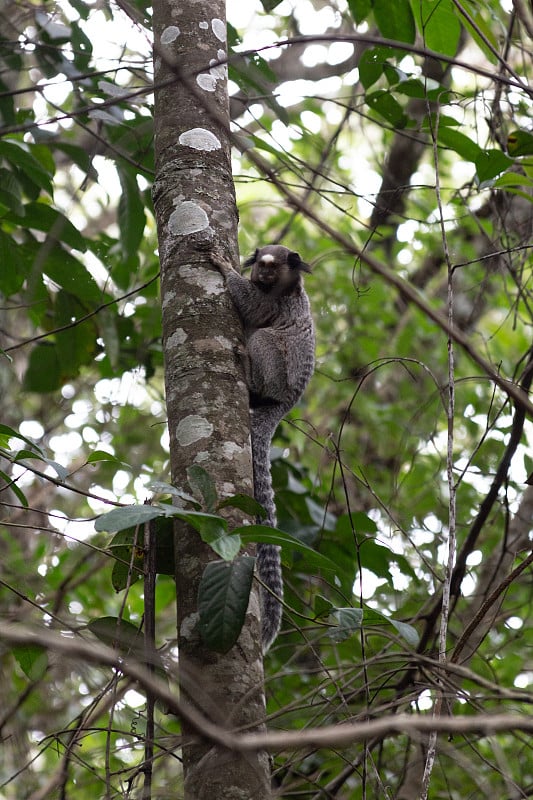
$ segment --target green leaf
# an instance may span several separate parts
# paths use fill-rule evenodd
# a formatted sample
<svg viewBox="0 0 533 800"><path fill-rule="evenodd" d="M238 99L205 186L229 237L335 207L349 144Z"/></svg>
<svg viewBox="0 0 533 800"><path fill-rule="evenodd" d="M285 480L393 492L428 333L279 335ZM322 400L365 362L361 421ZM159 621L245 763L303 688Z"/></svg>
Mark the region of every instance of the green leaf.
<svg viewBox="0 0 533 800"><path fill-rule="evenodd" d="M162 505L158 504L152 505L144 504L142 505L134 505L115 508L99 517L95 520L95 530L98 532L106 532L110 533L122 530L134 526L141 525L159 516L163 516L168 515L166 510ZM167 507L172 512L178 510L171 507Z"/></svg>
<svg viewBox="0 0 533 800"><path fill-rule="evenodd" d="M216 515L180 509L171 505L158 503L151 505L134 505L114 509L98 518L95 522L95 531L114 532L137 526L158 518L175 517L185 521L198 531L202 539L221 557L228 560L233 558L238 552L241 545L239 537L234 535L227 535L227 521Z"/></svg>
<svg viewBox="0 0 533 800"><path fill-rule="evenodd" d="M252 496L244 494L237 494L226 498L218 504L218 509L229 507L238 509L253 517L255 517L263 519L266 515L266 513L262 505L255 500Z"/></svg>
<svg viewBox="0 0 533 800"><path fill-rule="evenodd" d="M316 619L330 614L335 607L331 601L319 594L314 596L313 609Z"/></svg>
<svg viewBox="0 0 533 800"><path fill-rule="evenodd" d="M67 469L62 465L56 461L52 459L44 457L43 459L56 473L60 481L64 482L69 474Z"/></svg>
<svg viewBox="0 0 533 800"><path fill-rule="evenodd" d="M88 271L85 265L71 255L60 244L56 244L51 248L47 249L42 269L53 281L79 299L86 308L90 304L98 305L105 300L105 295Z"/></svg>
<svg viewBox="0 0 533 800"><path fill-rule="evenodd" d="M109 543L109 550L115 561L112 571L111 580L113 588L118 592L142 578L144 571L144 534L137 527L119 531ZM132 558L132 550L135 544L135 551Z"/></svg>
<svg viewBox="0 0 533 800"><path fill-rule="evenodd" d="M53 239L63 242L72 248L85 252L87 248L85 238L65 216L60 212L42 202L34 202L25 205L23 216L13 213L6 215L6 219L26 228L33 229L45 232Z"/></svg>
<svg viewBox="0 0 533 800"><path fill-rule="evenodd" d="M359 24L365 20L370 12L372 5L370 0L348 0L348 4L350 12L355 23Z"/></svg>
<svg viewBox="0 0 533 800"><path fill-rule="evenodd" d="M346 608L336 608L330 616L336 626L328 631L328 636L336 642L340 642L350 637L355 632L361 629L363 617L363 610L359 608L344 607Z"/></svg>
<svg viewBox="0 0 533 800"><path fill-rule="evenodd" d="M485 4L480 4L475 0L462 0L462 5L468 14L461 14L461 23L469 33L489 61L494 64L498 63L497 54L499 50L499 44L493 29L493 25L486 22L481 12L486 8ZM492 24L494 19L490 9L489 14Z"/></svg>
<svg viewBox="0 0 533 800"><path fill-rule="evenodd" d="M389 91L383 90L379 90L366 95L366 101L371 109L381 116L391 125L396 128L402 128L406 126L408 118L402 107Z"/></svg>
<svg viewBox="0 0 533 800"><path fill-rule="evenodd" d="M417 647L420 640L418 633L414 627L406 623L390 618L389 621L391 625L395 628L403 639L412 647Z"/></svg>
<svg viewBox="0 0 533 800"><path fill-rule="evenodd" d="M138 659L142 659L144 655L144 639L143 635L139 629L131 623L123 619L110 616L105 616L90 621L87 626L88 630L107 646L117 649L126 656L132 655Z"/></svg>
<svg viewBox="0 0 533 800"><path fill-rule="evenodd" d="M94 450L88 457L86 461L87 464L95 463L100 462L109 462L114 463L118 465L122 465L126 462L123 462L115 456L105 451L99 450Z"/></svg>
<svg viewBox="0 0 533 800"><path fill-rule="evenodd" d="M533 134L528 131L519 129L509 133L507 141L507 148L510 155L515 157L533 154Z"/></svg>
<svg viewBox="0 0 533 800"><path fill-rule="evenodd" d="M408 0L373 0L374 18L379 29L384 38L406 42L413 44L415 40L416 32L416 27L411 7Z"/></svg>
<svg viewBox="0 0 533 800"><path fill-rule="evenodd" d="M28 501L25 495L19 487L13 478L6 473L0 469L0 478L4 481L6 485L1 489L3 490L8 487L16 496L23 507L27 508L29 505Z"/></svg>
<svg viewBox="0 0 533 800"><path fill-rule="evenodd" d="M24 216L24 206L22 200L23 193L21 185L12 172L4 168L0 168L0 203L7 209L11 211L15 214L22 217Z"/></svg>
<svg viewBox="0 0 533 800"><path fill-rule="evenodd" d="M359 64L359 77L364 88L367 89L375 83L383 74L385 65L389 62L386 60L394 56L394 52L393 48L381 47L378 46L365 51L361 57Z"/></svg>
<svg viewBox="0 0 533 800"><path fill-rule="evenodd" d="M375 610L365 607L364 612L364 622L365 630L367 627L392 626L407 643L412 647L416 647L419 642L419 635L415 628L411 625L386 616Z"/></svg>
<svg viewBox="0 0 533 800"><path fill-rule="evenodd" d="M449 56L454 56L457 51L461 34L461 23L454 11L452 0L413 0L412 7L419 31L427 48Z"/></svg>
<svg viewBox="0 0 533 800"><path fill-rule="evenodd" d="M238 535L244 544L254 542L267 543L277 545L287 552L291 551L295 551L301 554L305 557L305 561L317 568L336 573L338 569L337 565L331 560L325 556L309 547L295 537L283 531L263 525L251 525L235 528L232 533Z"/></svg>
<svg viewBox="0 0 533 800"><path fill-rule="evenodd" d="M485 185L513 164L513 160L500 150L496 149L490 149L481 151L475 161L476 171L476 177L480 185Z"/></svg>
<svg viewBox="0 0 533 800"><path fill-rule="evenodd" d="M17 293L24 285L27 275L24 262L20 260L17 264L13 258L14 249L18 246L16 240L6 234L0 230L0 263L2 267L0 270L0 292L7 298Z"/></svg>
<svg viewBox="0 0 533 800"><path fill-rule="evenodd" d="M64 330L58 330L54 335L55 348L60 367L62 382L77 377L81 366L91 364L98 352L96 339L98 334L95 324L95 320L92 318L72 324L78 320L82 320L87 310L75 295L65 290L61 290L54 295L55 325L59 328L66 326Z"/></svg>
<svg viewBox="0 0 533 800"><path fill-rule="evenodd" d="M57 352L54 346L47 342L38 342L31 351L23 382L24 391L40 393L45 393L54 391L61 387L62 383L61 370Z"/></svg>
<svg viewBox="0 0 533 800"><path fill-rule="evenodd" d="M29 439L14 429L4 424L0 424L0 436L4 437L8 442L10 438L15 438L25 442L32 450L36 452L42 456L43 452L40 447L33 442Z"/></svg>
<svg viewBox="0 0 533 800"><path fill-rule="evenodd" d="M112 585L116 592L122 590L142 577L144 570L144 534L137 526L120 531L115 534L108 547L111 554L116 560L112 572ZM156 552L155 563L156 573L173 576L175 572L174 547L174 532L171 518L161 517L151 521L152 530L155 535L155 544ZM135 551L132 558L132 550L135 546Z"/></svg>
<svg viewBox="0 0 533 800"><path fill-rule="evenodd" d="M144 203L137 183L136 174L133 170L116 163L122 191L118 207L118 221L120 233L120 237L125 259L137 263L139 247L143 237L146 220Z"/></svg>
<svg viewBox="0 0 533 800"><path fill-rule="evenodd" d="M197 464L194 464L187 468L187 476L189 484L192 490L198 492L201 496L204 502L205 511L211 512L215 510L217 499L217 494L214 480L204 468Z"/></svg>
<svg viewBox="0 0 533 800"><path fill-rule="evenodd" d="M253 577L255 559L245 555L230 563L219 561L210 562L205 569L200 582L198 596L199 628L202 639L208 648L223 653L228 652L237 640L244 623Z"/></svg>
<svg viewBox="0 0 533 800"><path fill-rule="evenodd" d="M239 535L229 535L227 531L227 522L223 518L204 514L199 514L190 518L185 513L182 518L186 519L199 533L203 541L207 544L222 558L228 561L233 560L240 550L241 542Z"/></svg>
<svg viewBox="0 0 533 800"><path fill-rule="evenodd" d="M20 142L3 138L0 142L0 157L17 168L21 169L32 182L52 196L53 192L52 179L53 175L45 169L40 161L29 152L28 146Z"/></svg>
<svg viewBox="0 0 533 800"><path fill-rule="evenodd" d="M32 681L39 681L44 675L48 666L48 658L46 650L38 645L29 644L15 645L12 649L13 656L26 676Z"/></svg>
<svg viewBox="0 0 533 800"><path fill-rule="evenodd" d="M147 488L155 494L169 495L177 497L191 504L199 510L200 506L196 499L191 495L163 481L154 481L148 484Z"/></svg>
<svg viewBox="0 0 533 800"><path fill-rule="evenodd" d="M445 126L439 125L437 133L437 139L440 144L454 151L467 161L475 162L482 152L481 148L472 140L462 133Z"/></svg>

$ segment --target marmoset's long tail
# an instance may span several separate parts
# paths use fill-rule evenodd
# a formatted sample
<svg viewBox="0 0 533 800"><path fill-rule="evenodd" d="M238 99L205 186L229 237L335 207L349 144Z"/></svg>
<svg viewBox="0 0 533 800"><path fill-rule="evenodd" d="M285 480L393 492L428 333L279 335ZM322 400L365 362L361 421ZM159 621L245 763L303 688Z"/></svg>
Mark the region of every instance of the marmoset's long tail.
<svg viewBox="0 0 533 800"><path fill-rule="evenodd" d="M275 528L277 523L270 467L270 450L272 438L279 422L287 410L280 403L253 408L251 416L251 426L254 490L255 499L264 507L267 515L263 523ZM275 545L259 543L257 547L257 574L264 585L260 591L263 652L266 652L276 637L280 627L282 614L283 584L281 567L280 548Z"/></svg>

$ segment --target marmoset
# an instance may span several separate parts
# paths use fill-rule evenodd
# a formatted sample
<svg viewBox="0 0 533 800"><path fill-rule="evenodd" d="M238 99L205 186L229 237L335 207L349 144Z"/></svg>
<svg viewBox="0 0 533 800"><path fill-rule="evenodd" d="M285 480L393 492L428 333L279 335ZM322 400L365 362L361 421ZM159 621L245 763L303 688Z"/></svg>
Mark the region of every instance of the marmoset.
<svg viewBox="0 0 533 800"><path fill-rule="evenodd" d="M241 276L228 261L214 254L210 258L225 278L229 293L241 319L245 335L244 370L249 391L254 490L255 499L265 508L266 524L275 528L277 523L270 469L270 445L278 423L298 401L311 378L314 368L314 330L309 301L303 285L302 273L312 271L297 253L281 245L269 245L258 249L243 265L252 267L250 279ZM257 548L257 572L261 582L262 649L266 652L276 637L281 623L283 588L279 547L260 543Z"/></svg>

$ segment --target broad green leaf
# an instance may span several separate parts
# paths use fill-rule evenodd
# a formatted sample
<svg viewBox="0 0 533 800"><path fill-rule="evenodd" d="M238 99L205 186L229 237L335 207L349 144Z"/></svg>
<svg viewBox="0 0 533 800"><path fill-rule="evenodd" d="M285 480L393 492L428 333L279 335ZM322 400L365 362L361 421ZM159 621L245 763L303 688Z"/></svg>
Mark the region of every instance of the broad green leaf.
<svg viewBox="0 0 533 800"><path fill-rule="evenodd" d="M380 46L367 49L362 55L358 66L360 79L364 88L367 89L375 83L382 75L388 59L394 57L394 49Z"/></svg>
<svg viewBox="0 0 533 800"><path fill-rule="evenodd" d="M211 512L215 510L217 499L217 494L214 480L204 468L197 464L194 464L187 468L187 476L189 484L192 490L198 492L203 499L205 511Z"/></svg>
<svg viewBox="0 0 533 800"><path fill-rule="evenodd" d="M22 170L28 178L40 188L47 192L50 196L53 194L52 179L53 175L45 169L40 161L34 157L23 143L10 140L4 138L0 142L0 158Z"/></svg>
<svg viewBox="0 0 533 800"><path fill-rule="evenodd" d="M525 130L515 130L508 134L507 143L507 148L510 155L515 157L533 154L533 134Z"/></svg>
<svg viewBox="0 0 533 800"><path fill-rule="evenodd" d="M482 151L478 144L464 134L449 127L439 125L437 133L437 139L440 144L454 151L464 159L475 163Z"/></svg>
<svg viewBox="0 0 533 800"><path fill-rule="evenodd" d="M17 240L0 230L0 264L2 265L0 271L0 291L5 298L9 297L18 292L23 286L27 276L27 272L24 261L19 259L15 260L13 256L15 248L17 248Z"/></svg>
<svg viewBox="0 0 533 800"><path fill-rule="evenodd" d="M365 20L370 12L372 5L371 0L348 0L348 4L350 12L355 23L359 24Z"/></svg>
<svg viewBox="0 0 533 800"><path fill-rule="evenodd" d="M103 292L85 266L64 249L61 245L56 243L52 248L48 247L42 251L44 257L42 267L42 271L57 284L78 298L85 306L101 304L106 298ZM41 254L38 249L37 259Z"/></svg>
<svg viewBox="0 0 533 800"><path fill-rule="evenodd" d="M2 487L2 491L3 490L8 487L15 494L22 506L27 508L29 504L27 499L24 493L19 487L14 479L3 471L0 469L0 478L5 482L5 486Z"/></svg>
<svg viewBox="0 0 533 800"><path fill-rule="evenodd" d="M207 564L200 582L198 596L199 628L203 640L207 647L218 652L227 653L237 640L244 622L252 583L255 559L245 555L230 563L223 561L214 561Z"/></svg>
<svg viewBox="0 0 533 800"><path fill-rule="evenodd" d="M263 508L252 496L244 494L237 494L226 498L218 504L218 509L229 507L238 509L253 517L263 518L267 515Z"/></svg>
<svg viewBox="0 0 533 800"><path fill-rule="evenodd" d="M69 474L67 469L56 461L49 458L44 457L43 459L56 473L60 481L64 482Z"/></svg>
<svg viewBox="0 0 533 800"><path fill-rule="evenodd" d="M295 551L305 556L305 561L318 568L330 571L336 573L338 569L337 565L331 560L325 556L309 547L294 537L289 534L268 526L262 525L251 525L235 528L232 533L238 535L244 544L250 542L274 544L280 547L288 552Z"/></svg>
<svg viewBox="0 0 533 800"><path fill-rule="evenodd" d="M190 518L185 514L181 517L189 522L199 533L203 541L207 544L222 558L227 561L231 561L239 552L241 545L241 541L238 535L229 535L227 531L227 522L223 518L204 514L199 514Z"/></svg>
<svg viewBox="0 0 533 800"><path fill-rule="evenodd" d="M46 650L38 645L28 644L17 645L12 648L12 652L15 659L26 676L32 681L37 681L43 677L48 667L48 656Z"/></svg>
<svg viewBox="0 0 533 800"><path fill-rule="evenodd" d="M75 322L84 318L86 309L76 296L65 290L61 290L54 295L55 325L59 328L64 327L64 330L58 330L53 336L57 357L60 365L62 382L77 377L81 366L91 364L98 352L97 341L98 334L95 318L90 318L83 321Z"/></svg>
<svg viewBox="0 0 533 800"><path fill-rule="evenodd" d="M406 42L413 44L415 40L416 30L415 23L409 0L373 0L373 8L375 21L383 37L394 40Z"/></svg>
<svg viewBox="0 0 533 800"><path fill-rule="evenodd" d="M344 607L346 608L336 608L330 615L331 619L336 625L328 631L328 636L336 642L340 642L346 639L361 628L363 617L363 610L359 608Z"/></svg>
<svg viewBox="0 0 533 800"><path fill-rule="evenodd" d="M22 187L20 183L12 172L4 168L0 168L0 203L7 209L17 215L23 217L24 215L24 205L22 200L23 194Z"/></svg>
<svg viewBox="0 0 533 800"><path fill-rule="evenodd" d="M113 587L118 593L141 578L144 573L144 532L137 527L116 532L108 547L115 560L112 571L111 580ZM132 549L135 545L135 550L132 557Z"/></svg>
<svg viewBox="0 0 533 800"><path fill-rule="evenodd" d="M496 149L482 150L475 161L476 171L476 177L480 185L483 185L490 181L513 164L513 160L500 150Z"/></svg>
<svg viewBox="0 0 533 800"><path fill-rule="evenodd" d="M427 48L446 55L453 56L457 53L461 32L461 24L455 12L452 0L412 0L412 7L418 29Z"/></svg>
<svg viewBox="0 0 533 800"><path fill-rule="evenodd" d="M402 107L389 91L383 90L378 90L374 92L366 95L366 101L371 109L381 116L391 125L396 128L402 128L406 126L408 122L408 118Z"/></svg>
<svg viewBox="0 0 533 800"><path fill-rule="evenodd" d="M128 583L132 583L141 578L144 570L144 531L136 526L120 531L115 534L108 547L109 551L116 560L112 572L112 585L116 591L120 591L127 587ZM174 575L175 571L174 548L174 533L172 519L161 517L151 521L151 530L154 534L153 541L155 541L155 568L157 574ZM132 548L135 548L133 555L132 561Z"/></svg>
<svg viewBox="0 0 533 800"><path fill-rule="evenodd" d="M115 456L105 451L99 450L95 450L91 452L86 461L87 464L95 463L100 462L109 462L114 463L118 465L122 465L126 462L123 462Z"/></svg>
<svg viewBox="0 0 533 800"><path fill-rule="evenodd" d="M409 645L413 647L417 646L419 642L419 635L415 628L411 625L386 616L375 610L365 607L364 612L364 619L363 624L365 628L370 626L374 627L385 626L392 626Z"/></svg>
<svg viewBox="0 0 533 800"><path fill-rule="evenodd" d="M159 516L168 515L166 509L167 508L172 512L171 507L164 507L158 504L154 505L142 504L144 505L134 505L115 508L103 515L97 518L95 522L95 530L99 532L106 532L110 533L126 529L137 525L141 525Z"/></svg>
<svg viewBox="0 0 533 800"><path fill-rule="evenodd" d="M136 262L138 258L138 250L143 237L146 220L144 203L137 183L136 176L133 170L117 164L122 191L118 207L118 220L120 232L120 237L126 261L132 260Z"/></svg>
<svg viewBox="0 0 533 800"><path fill-rule="evenodd" d="M314 598L314 603L313 608L316 619L330 614L335 607L331 601L319 594L316 594Z"/></svg>
<svg viewBox="0 0 533 800"><path fill-rule="evenodd" d="M15 438L25 442L32 450L37 452L38 454L42 456L43 452L39 446L23 435L14 429L4 424L0 424L0 436L5 437L8 442L10 438Z"/></svg>
<svg viewBox="0 0 533 800"><path fill-rule="evenodd" d="M487 9L486 4L480 4L475 0L462 0L462 7L468 13L459 15L461 23L472 37L488 60L494 64L498 63L497 53L499 52L499 43L494 33L493 27L485 21L482 11ZM489 7L489 16L493 15Z"/></svg>
<svg viewBox="0 0 533 800"><path fill-rule="evenodd" d="M31 351L26 371L24 376L23 385L24 390L30 392L45 393L57 390L63 383L60 364L55 347L51 343L45 342L38 342Z"/></svg>
<svg viewBox="0 0 533 800"><path fill-rule="evenodd" d="M191 504L198 509L200 508L199 504L196 498L180 489L173 486L172 485L162 481L153 481L148 484L147 488L155 494L159 494L175 496Z"/></svg>
<svg viewBox="0 0 533 800"><path fill-rule="evenodd" d="M141 660L144 655L144 638L142 632L135 626L126 620L111 616L105 616L90 621L87 626L88 630L106 645L117 649L126 656L132 655Z"/></svg>
<svg viewBox="0 0 533 800"><path fill-rule="evenodd" d="M390 618L389 620L391 624L408 644L413 647L417 647L420 640L418 633L414 627L409 624Z"/></svg>
<svg viewBox="0 0 533 800"><path fill-rule="evenodd" d="M6 219L26 228L42 231L55 240L62 241L70 247L83 252L87 249L85 238L65 216L60 212L42 202L34 202L24 205L24 214L20 216L13 213L7 215Z"/></svg>

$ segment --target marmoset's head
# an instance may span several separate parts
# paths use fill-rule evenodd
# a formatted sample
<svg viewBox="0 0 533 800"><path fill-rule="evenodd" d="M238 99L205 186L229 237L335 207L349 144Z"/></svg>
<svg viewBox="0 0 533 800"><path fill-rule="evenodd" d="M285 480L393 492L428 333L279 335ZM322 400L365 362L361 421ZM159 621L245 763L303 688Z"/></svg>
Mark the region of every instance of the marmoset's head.
<svg viewBox="0 0 533 800"><path fill-rule="evenodd" d="M257 249L253 255L243 263L245 267L252 266L250 281L266 292L274 290L276 294L289 293L297 286L301 286L301 272L311 272L309 265L302 261L299 254L281 245L269 245Z"/></svg>

